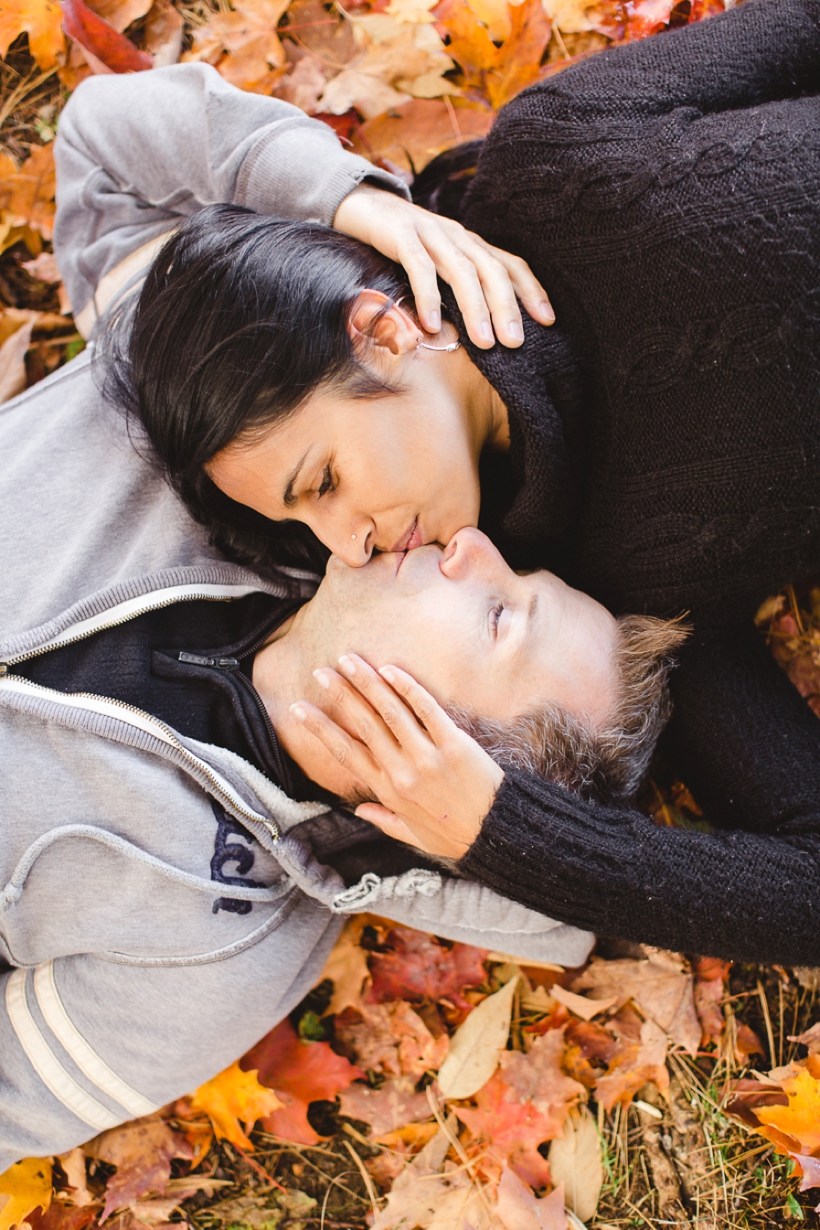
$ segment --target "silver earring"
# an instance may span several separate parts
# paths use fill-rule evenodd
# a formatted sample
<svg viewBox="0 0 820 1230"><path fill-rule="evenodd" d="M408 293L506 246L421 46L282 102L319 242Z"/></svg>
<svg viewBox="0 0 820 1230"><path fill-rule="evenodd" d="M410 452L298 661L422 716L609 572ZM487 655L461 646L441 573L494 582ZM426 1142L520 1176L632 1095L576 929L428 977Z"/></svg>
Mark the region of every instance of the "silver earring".
<svg viewBox="0 0 820 1230"><path fill-rule="evenodd" d="M448 353L454 352L461 347L461 343L458 339L448 345L442 346L435 346L425 343L420 336L417 342L416 349L425 349L433 351Z"/></svg>

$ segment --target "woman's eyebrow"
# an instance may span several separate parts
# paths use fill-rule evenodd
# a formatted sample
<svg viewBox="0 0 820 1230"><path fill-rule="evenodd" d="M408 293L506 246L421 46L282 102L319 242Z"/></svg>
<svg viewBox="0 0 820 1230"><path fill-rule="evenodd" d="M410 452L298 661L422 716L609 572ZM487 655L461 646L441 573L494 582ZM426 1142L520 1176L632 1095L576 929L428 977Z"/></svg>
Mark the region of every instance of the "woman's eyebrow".
<svg viewBox="0 0 820 1230"><path fill-rule="evenodd" d="M287 478L283 493L283 502L286 507L291 508L296 502L296 497L294 491L294 487L300 471L307 456L310 451L310 445L298 462L293 470Z"/></svg>

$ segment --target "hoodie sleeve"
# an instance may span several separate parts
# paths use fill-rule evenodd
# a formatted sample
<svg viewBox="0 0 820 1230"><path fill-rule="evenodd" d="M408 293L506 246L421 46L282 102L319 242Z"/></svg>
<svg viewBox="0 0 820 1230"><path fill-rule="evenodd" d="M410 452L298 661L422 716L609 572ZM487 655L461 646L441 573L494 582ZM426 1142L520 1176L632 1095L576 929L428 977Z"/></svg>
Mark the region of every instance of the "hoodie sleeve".
<svg viewBox="0 0 820 1230"><path fill-rule="evenodd" d="M76 315L88 305L102 276L143 245L173 229L181 219L212 203L229 202L278 217L321 221L330 226L340 202L365 179L406 197L406 186L360 157L344 151L333 130L284 101L243 92L224 81L211 66L185 63L142 73L94 76L77 87L62 114L55 146L57 173L57 213L54 237L55 254Z"/></svg>
<svg viewBox="0 0 820 1230"><path fill-rule="evenodd" d="M820 963L820 731L817 719L751 631L694 645L684 658L675 687L677 710L669 736L678 767L712 823L724 826L708 833L659 826L634 809L585 802L534 775L509 770L478 838L459 865L463 872L513 899L568 923L606 935L735 960L815 966Z"/></svg>
<svg viewBox="0 0 820 1230"><path fill-rule="evenodd" d="M55 958L32 969L0 967L0 1173L22 1158L60 1154L123 1122L148 1115L174 1099L190 1092L232 1063L292 1010L316 980L341 926L328 912L303 899L289 912L290 942L283 945L281 928L267 926L267 934L237 951L187 963L176 958L130 965L85 954Z"/></svg>

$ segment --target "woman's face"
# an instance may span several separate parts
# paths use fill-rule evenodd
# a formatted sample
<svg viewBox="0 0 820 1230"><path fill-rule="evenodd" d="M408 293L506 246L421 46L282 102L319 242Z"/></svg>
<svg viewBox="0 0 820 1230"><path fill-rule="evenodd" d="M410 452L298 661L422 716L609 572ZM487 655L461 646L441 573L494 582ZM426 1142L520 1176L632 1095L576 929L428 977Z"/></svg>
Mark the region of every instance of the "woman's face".
<svg viewBox="0 0 820 1230"><path fill-rule="evenodd" d="M389 379L400 392L371 399L358 399L331 392L316 392L288 420L249 440L238 439L216 456L207 467L211 479L230 497L272 520L301 520L343 561L354 568L367 562L373 551L402 551L432 542L447 543L461 527L477 525L480 502L478 470L480 453L489 436L496 394L462 351L445 353L413 349L387 356Z"/></svg>

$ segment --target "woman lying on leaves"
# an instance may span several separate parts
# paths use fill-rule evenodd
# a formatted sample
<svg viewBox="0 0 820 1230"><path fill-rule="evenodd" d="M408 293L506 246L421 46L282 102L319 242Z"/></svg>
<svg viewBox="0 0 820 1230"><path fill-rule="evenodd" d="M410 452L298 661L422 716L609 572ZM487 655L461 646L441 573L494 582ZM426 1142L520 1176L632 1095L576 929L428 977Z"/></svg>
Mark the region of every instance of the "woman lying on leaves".
<svg viewBox="0 0 820 1230"><path fill-rule="evenodd" d="M356 773L374 802L356 813L432 853L458 859L462 873L570 923L605 934L732 958L812 964L820 961L820 727L754 633L751 617L765 596L820 569L820 0L752 0L704 23L594 57L525 92L503 111L483 148L461 213L466 226L522 255L550 289L559 322L548 330L528 319L521 349L487 348L448 295L449 321L436 331L397 268L359 245L316 226L276 223L224 206L192 218L158 257L142 291L128 351L118 369L119 393L140 419L170 480L226 552L257 567L293 549L292 527L270 528L265 520L299 522L353 566L377 551L410 551L478 523L517 567L548 566L603 604L598 636L575 648L594 676L608 660L611 680L591 705L568 673L550 706L522 719L515 746L495 747L504 771L487 755L480 772L428 737L422 722L436 704L396 669L381 679L363 664L348 681L327 667L335 723L307 701L301 710L311 731ZM715 827L709 834L659 828L630 806L641 713L623 711L623 647L610 612L686 619L693 626L673 679L675 707L665 751ZM537 615L501 592L487 614L486 634L507 654Z"/></svg>

